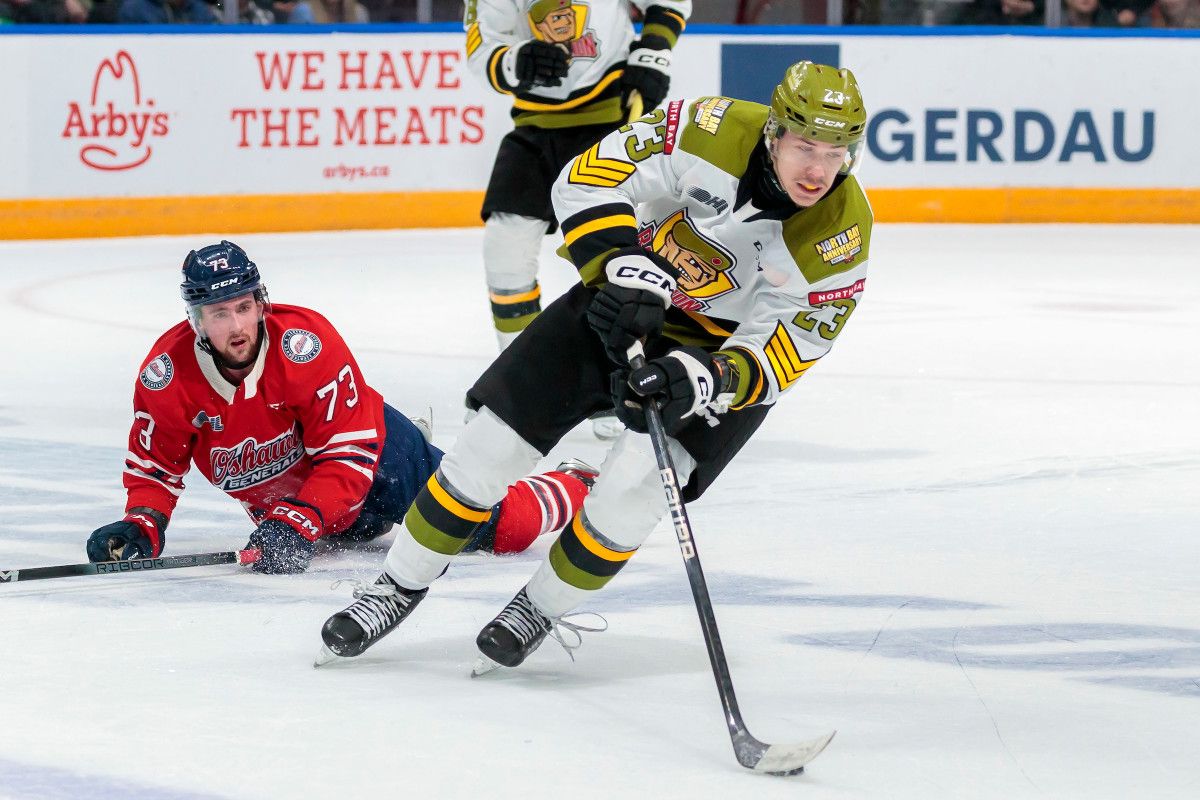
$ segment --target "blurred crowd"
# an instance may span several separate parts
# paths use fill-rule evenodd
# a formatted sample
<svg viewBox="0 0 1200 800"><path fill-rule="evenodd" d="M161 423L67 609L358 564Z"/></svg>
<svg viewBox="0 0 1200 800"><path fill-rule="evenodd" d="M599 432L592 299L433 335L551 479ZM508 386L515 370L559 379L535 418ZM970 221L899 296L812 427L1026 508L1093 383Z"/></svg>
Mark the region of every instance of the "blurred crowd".
<svg viewBox="0 0 1200 800"><path fill-rule="evenodd" d="M1042 26L1046 18L1045 0L857 0L848 15L848 21L863 24L904 25L1009 25ZM1067 28L1196 28L1200 27L1200 0L1061 0L1060 26Z"/></svg>
<svg viewBox="0 0 1200 800"><path fill-rule="evenodd" d="M224 22L225 13L219 0L0 0L0 24L208 24ZM1046 16L1045 0L845 0L843 5L846 23L874 25L1044 25ZM417 0L225 0L238 3L238 23L251 25L392 22L412 22L418 19ZM1200 28L1200 0L1058 0L1061 4L1062 27L1139 27ZM772 22L823 23L825 18L809 18L815 12L824 14L824 4L802 0L780 0L768 4L775 13ZM461 20L461 0L432 0L427 5L433 21ZM692 21L720 21L697 18Z"/></svg>
<svg viewBox="0 0 1200 800"><path fill-rule="evenodd" d="M219 24L225 20L221 3L205 0L0 0L0 24L162 24ZM366 4L352 0L230 0L238 3L238 23L250 25L356 23L366 23L372 20L369 4L381 9L395 5L389 1ZM378 19L392 21L381 15Z"/></svg>

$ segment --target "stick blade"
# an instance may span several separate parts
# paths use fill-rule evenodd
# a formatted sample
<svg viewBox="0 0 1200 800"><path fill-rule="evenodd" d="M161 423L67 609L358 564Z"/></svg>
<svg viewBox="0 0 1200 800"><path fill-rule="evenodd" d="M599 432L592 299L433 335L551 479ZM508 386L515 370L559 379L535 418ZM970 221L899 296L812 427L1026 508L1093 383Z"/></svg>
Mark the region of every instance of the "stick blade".
<svg viewBox="0 0 1200 800"><path fill-rule="evenodd" d="M749 767L755 771L778 776L796 775L802 772L805 766L817 757L828 745L835 736L836 730L827 734L801 743L780 745L764 745L765 749L753 764L740 759L743 766Z"/></svg>

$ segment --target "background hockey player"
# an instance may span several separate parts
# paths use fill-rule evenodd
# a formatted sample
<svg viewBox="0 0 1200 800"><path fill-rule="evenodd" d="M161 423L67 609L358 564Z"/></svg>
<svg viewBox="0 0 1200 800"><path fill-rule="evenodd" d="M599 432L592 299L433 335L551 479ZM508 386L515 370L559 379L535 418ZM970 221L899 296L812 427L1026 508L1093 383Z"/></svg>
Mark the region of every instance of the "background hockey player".
<svg viewBox="0 0 1200 800"><path fill-rule="evenodd" d="M167 527L192 461L208 481L242 503L257 526L248 545L263 552L254 570L271 573L304 572L321 536L364 541L389 531L439 464L442 454L412 422L387 404L366 382L352 354L334 327L319 313L300 306L272 305L255 263L234 243L224 241L190 252L183 263L182 293L188 317L159 338L143 363L134 394L134 418L123 477L127 498L125 518L94 531L86 545L91 562L157 556L163 551ZM594 472L575 462L563 470L515 482L486 526L473 531L472 546L505 553L523 550L541 533L563 526L582 500Z"/></svg>
<svg viewBox="0 0 1200 800"><path fill-rule="evenodd" d="M622 168L622 179L601 181L579 170L584 154L558 177L553 196L569 256L584 280L555 302L492 364L470 391L483 408L465 429L405 518L376 583L391 593L388 618L369 631L357 622L359 603L329 618L322 632L327 649L339 656L356 655L409 615L471 534L472 520L584 417L613 401L629 429L612 445L593 490L530 581L476 639L489 662L516 667L564 616L605 584L630 560L667 508L635 385L658 399L685 499L700 497L756 430L772 407L832 345L864 291L872 214L853 172L867 117L851 71L803 62L789 68L768 106L721 97L674 102L606 136L595 153ZM650 362L630 377L626 349L643 338Z"/></svg>
<svg viewBox="0 0 1200 800"><path fill-rule="evenodd" d="M496 91L513 96L514 129L501 141L480 214L485 222L483 258L497 339L502 350L531 322L541 310L538 261L543 236L555 229L555 218L549 194L554 181L564 165L628 119L630 98L635 91L648 111L667 97L672 49L691 12L691 0L594 0L586 4L565 0L467 0L464 22L467 32L466 50L470 69ZM633 7L645 12L641 35L637 40L630 20ZM590 174L604 174L604 165L587 159L579 168ZM597 434L609 434L620 428L598 424Z"/></svg>

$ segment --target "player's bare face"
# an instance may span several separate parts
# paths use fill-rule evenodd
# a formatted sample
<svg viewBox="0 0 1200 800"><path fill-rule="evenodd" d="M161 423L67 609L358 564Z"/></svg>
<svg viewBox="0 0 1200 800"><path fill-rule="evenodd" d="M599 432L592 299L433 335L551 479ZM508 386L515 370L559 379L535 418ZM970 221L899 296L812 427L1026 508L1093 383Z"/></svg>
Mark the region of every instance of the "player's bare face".
<svg viewBox="0 0 1200 800"><path fill-rule="evenodd" d="M786 131L774 144L772 158L777 178L793 203L801 207L810 207L827 193L845 162L848 147L814 141Z"/></svg>
<svg viewBox="0 0 1200 800"><path fill-rule="evenodd" d="M262 317L263 305L251 295L247 295L222 302L204 306L201 310L201 325L212 346L230 369L241 369L247 367L257 358L259 346L259 321Z"/></svg>

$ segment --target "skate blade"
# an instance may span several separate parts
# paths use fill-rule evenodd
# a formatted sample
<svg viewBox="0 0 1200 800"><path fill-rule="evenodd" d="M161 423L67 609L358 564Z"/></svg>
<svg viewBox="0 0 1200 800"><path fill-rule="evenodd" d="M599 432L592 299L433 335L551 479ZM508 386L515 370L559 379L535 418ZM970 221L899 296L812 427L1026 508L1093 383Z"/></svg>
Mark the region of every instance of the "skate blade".
<svg viewBox="0 0 1200 800"><path fill-rule="evenodd" d="M326 646L324 644L314 660L313 667L318 668L339 662L349 661L350 659L340 656L335 653Z"/></svg>
<svg viewBox="0 0 1200 800"><path fill-rule="evenodd" d="M476 678L481 677L502 668L502 665L481 654L476 661L471 672L471 677Z"/></svg>

